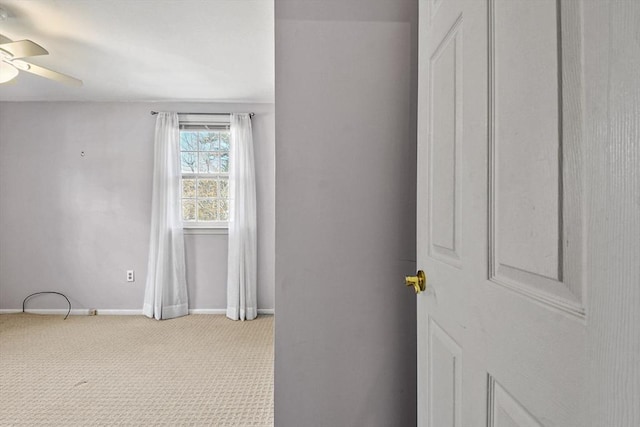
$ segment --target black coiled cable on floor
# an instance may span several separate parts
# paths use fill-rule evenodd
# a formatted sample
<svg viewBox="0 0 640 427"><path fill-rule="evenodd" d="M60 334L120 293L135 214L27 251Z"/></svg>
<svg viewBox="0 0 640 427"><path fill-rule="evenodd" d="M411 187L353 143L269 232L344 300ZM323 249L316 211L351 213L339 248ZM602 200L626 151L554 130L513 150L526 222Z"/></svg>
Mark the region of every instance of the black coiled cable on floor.
<svg viewBox="0 0 640 427"><path fill-rule="evenodd" d="M25 304L28 299L36 295L43 294L56 294L61 296L65 298L69 306L68 311L66 315L63 320L66 320L70 313L71 309L71 304L69 299L63 294L59 292L51 291L44 291L42 292L37 292L27 296L23 301L22 307L22 311L24 314L25 310Z"/></svg>

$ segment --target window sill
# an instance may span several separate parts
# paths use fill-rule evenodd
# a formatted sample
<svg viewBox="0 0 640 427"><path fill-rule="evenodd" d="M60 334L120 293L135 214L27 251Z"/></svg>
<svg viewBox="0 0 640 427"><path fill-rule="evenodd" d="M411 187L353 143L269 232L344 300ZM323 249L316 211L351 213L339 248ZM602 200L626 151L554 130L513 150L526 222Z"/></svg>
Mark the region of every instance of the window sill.
<svg viewBox="0 0 640 427"><path fill-rule="evenodd" d="M208 227L188 227L184 226L183 231L184 235L228 235L228 228L224 228L218 227L214 228Z"/></svg>

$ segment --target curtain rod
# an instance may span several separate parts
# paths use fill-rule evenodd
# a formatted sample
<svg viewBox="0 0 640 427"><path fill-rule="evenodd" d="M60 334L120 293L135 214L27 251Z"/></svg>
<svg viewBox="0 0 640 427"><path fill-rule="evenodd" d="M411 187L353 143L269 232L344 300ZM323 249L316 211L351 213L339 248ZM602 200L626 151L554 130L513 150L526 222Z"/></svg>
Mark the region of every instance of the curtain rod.
<svg viewBox="0 0 640 427"><path fill-rule="evenodd" d="M216 113L190 112L179 112L176 114L191 115L229 115L233 113ZM251 119L255 115L256 114L252 112L248 114ZM156 115L159 113L156 111L151 111L150 114L152 115Z"/></svg>

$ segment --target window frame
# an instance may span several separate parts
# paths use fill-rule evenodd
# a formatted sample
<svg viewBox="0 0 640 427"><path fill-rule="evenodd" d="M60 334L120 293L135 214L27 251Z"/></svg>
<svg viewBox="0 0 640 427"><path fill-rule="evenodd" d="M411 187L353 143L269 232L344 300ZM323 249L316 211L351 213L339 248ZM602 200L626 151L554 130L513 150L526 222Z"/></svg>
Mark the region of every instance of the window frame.
<svg viewBox="0 0 640 427"><path fill-rule="evenodd" d="M218 179L221 177L229 178L229 172L206 173L194 172L183 172L181 166L180 175L180 217L182 224L184 230L195 230L187 234L225 234L229 226L229 221L197 221L197 204L199 199L197 196L197 178L207 178ZM230 115L207 115L179 114L179 132L182 133L184 127L188 127L192 130L196 131L200 128L205 131L209 130L214 131L230 131ZM184 220L182 207L183 197L183 179L196 179L196 195L194 198L196 205L196 221L188 221ZM226 198L229 209L229 214L231 211L231 197ZM180 158L183 152L180 145ZM197 153L201 152L198 147Z"/></svg>

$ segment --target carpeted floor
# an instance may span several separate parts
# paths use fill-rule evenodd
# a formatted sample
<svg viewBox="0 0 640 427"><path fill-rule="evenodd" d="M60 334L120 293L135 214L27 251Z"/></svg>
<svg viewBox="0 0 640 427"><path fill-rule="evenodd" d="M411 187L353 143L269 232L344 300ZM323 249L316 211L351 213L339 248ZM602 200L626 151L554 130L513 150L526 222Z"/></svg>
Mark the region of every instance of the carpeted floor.
<svg viewBox="0 0 640 427"><path fill-rule="evenodd" d="M62 316L46 316L27 314L0 315L0 425L18 425L27 426L154 425L273 426L273 316L263 316L251 322L235 322L218 315L195 315L159 322L140 316L71 316L65 321Z"/></svg>

